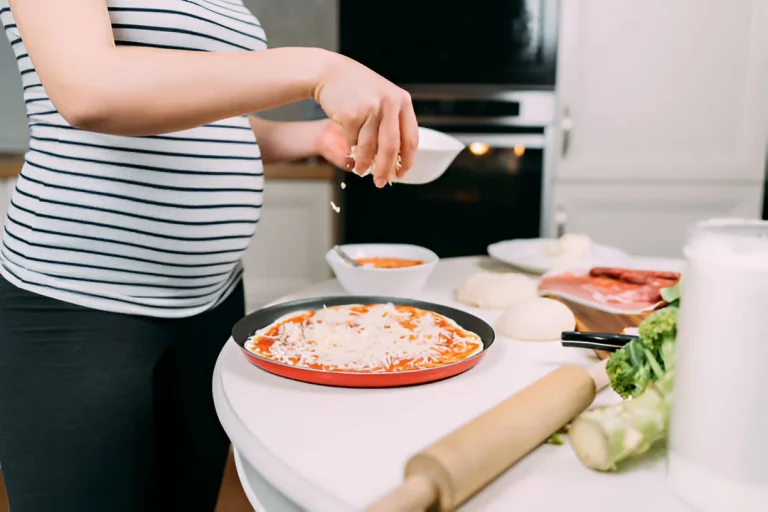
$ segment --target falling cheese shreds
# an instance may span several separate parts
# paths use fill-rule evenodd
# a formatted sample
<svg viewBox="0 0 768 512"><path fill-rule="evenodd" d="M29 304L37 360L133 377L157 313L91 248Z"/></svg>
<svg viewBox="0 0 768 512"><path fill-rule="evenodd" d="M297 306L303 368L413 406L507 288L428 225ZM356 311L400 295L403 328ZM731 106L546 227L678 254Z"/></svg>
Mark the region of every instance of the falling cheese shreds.
<svg viewBox="0 0 768 512"><path fill-rule="evenodd" d="M327 307L313 312L299 312L282 318L254 334L246 343L246 349L278 362L295 366L336 371L365 372L377 373L389 371L403 371L433 367L465 359L481 351L483 346L479 336L461 328L451 320L431 312L417 315L388 303L365 306L356 305ZM265 349L258 341L266 339L271 342ZM301 321L294 320L303 315L307 317Z"/></svg>
<svg viewBox="0 0 768 512"><path fill-rule="evenodd" d="M340 211L340 207L336 205L332 200L330 203L333 209L336 213L339 213Z"/></svg>
<svg viewBox="0 0 768 512"><path fill-rule="evenodd" d="M364 172L362 174L358 174L362 177L368 176L370 174L374 173L375 169L375 157L374 160L370 167ZM401 154L398 153L394 167L394 171L399 171L402 166L402 159ZM351 146L351 152L348 156L348 158L355 159L356 146ZM393 181L390 174L387 179L388 184L392 186ZM353 167L353 171L357 174L356 169L356 164L354 169Z"/></svg>

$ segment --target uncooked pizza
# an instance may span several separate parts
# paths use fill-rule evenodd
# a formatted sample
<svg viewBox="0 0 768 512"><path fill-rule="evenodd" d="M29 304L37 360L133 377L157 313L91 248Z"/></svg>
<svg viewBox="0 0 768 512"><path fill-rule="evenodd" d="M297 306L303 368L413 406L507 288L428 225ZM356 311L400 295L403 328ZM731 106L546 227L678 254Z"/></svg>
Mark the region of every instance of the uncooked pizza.
<svg viewBox="0 0 768 512"><path fill-rule="evenodd" d="M321 309L297 312L283 317L255 333L245 344L246 349L269 360L298 367L326 371L373 373L411 371L438 367L462 361L482 351L483 345L479 336L462 328L452 320L437 313L409 306L388 303L333 306Z"/></svg>

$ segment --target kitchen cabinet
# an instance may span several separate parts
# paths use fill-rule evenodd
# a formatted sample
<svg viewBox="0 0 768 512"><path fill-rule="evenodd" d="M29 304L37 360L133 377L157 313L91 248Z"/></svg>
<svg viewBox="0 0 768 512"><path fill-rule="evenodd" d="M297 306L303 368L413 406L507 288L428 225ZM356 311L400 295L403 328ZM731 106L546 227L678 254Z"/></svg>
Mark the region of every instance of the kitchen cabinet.
<svg viewBox="0 0 768 512"><path fill-rule="evenodd" d="M262 216L250 245L243 259L245 270L244 284L246 288L247 306L250 311L284 295L306 287L316 282L331 278L332 274L325 260L325 253L333 245L334 235L333 219L335 214L330 204L333 199L332 181L327 180L267 179Z"/></svg>
<svg viewBox="0 0 768 512"><path fill-rule="evenodd" d="M558 185L555 191L556 202L561 205L566 217L566 232L587 234L596 242L618 247L634 255L661 257L682 257L682 250L688 227L697 221L715 217L737 217L760 218L762 190L759 186L748 184L702 184L668 183L657 181L619 184L571 183Z"/></svg>
<svg viewBox="0 0 768 512"><path fill-rule="evenodd" d="M556 145L556 183L593 180L631 182L643 181L710 182L756 184L764 179L768 116L768 2L761 0L644 0L569 0L562 2L557 87L560 128ZM722 202L730 201L730 192L723 191Z"/></svg>

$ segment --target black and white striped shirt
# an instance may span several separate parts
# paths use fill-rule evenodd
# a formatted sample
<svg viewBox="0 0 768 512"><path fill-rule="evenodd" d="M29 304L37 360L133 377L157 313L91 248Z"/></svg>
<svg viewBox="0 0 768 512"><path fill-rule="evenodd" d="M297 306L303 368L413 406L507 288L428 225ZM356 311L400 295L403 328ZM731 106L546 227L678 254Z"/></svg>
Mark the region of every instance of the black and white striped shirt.
<svg viewBox="0 0 768 512"><path fill-rule="evenodd" d="M0 18L14 51L22 78L30 132L30 147L5 221L0 250L0 274L13 284L30 291L75 304L114 312L173 318L192 316L216 306L231 292L243 274L240 259L248 245L259 218L264 182L259 149L246 116L228 119L184 131L155 136L133 137L98 134L72 128L58 113L44 89L28 55L7 1L0 0ZM237 0L107 0L116 44L197 51L238 51L266 49L266 35L254 16Z"/></svg>

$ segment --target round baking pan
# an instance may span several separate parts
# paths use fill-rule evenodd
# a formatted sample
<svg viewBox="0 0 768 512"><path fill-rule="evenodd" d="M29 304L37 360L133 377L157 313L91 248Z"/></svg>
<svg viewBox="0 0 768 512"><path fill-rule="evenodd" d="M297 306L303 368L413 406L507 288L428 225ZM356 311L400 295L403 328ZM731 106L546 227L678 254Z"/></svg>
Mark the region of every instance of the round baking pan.
<svg viewBox="0 0 768 512"><path fill-rule="evenodd" d="M485 321L467 312L446 306L417 300L388 297L366 296L335 296L311 298L275 304L256 311L241 319L233 328L232 336L241 349L246 358L254 365L270 373L290 379L309 383L342 387L370 388L406 386L426 383L444 379L463 373L478 364L494 341L495 333L492 327ZM317 310L326 307L355 304L387 304L410 306L434 312L451 319L464 329L479 335L483 344L482 351L467 359L439 367L419 370L371 373L315 370L277 362L245 349L245 343L257 331L268 326L285 315L306 310Z"/></svg>

